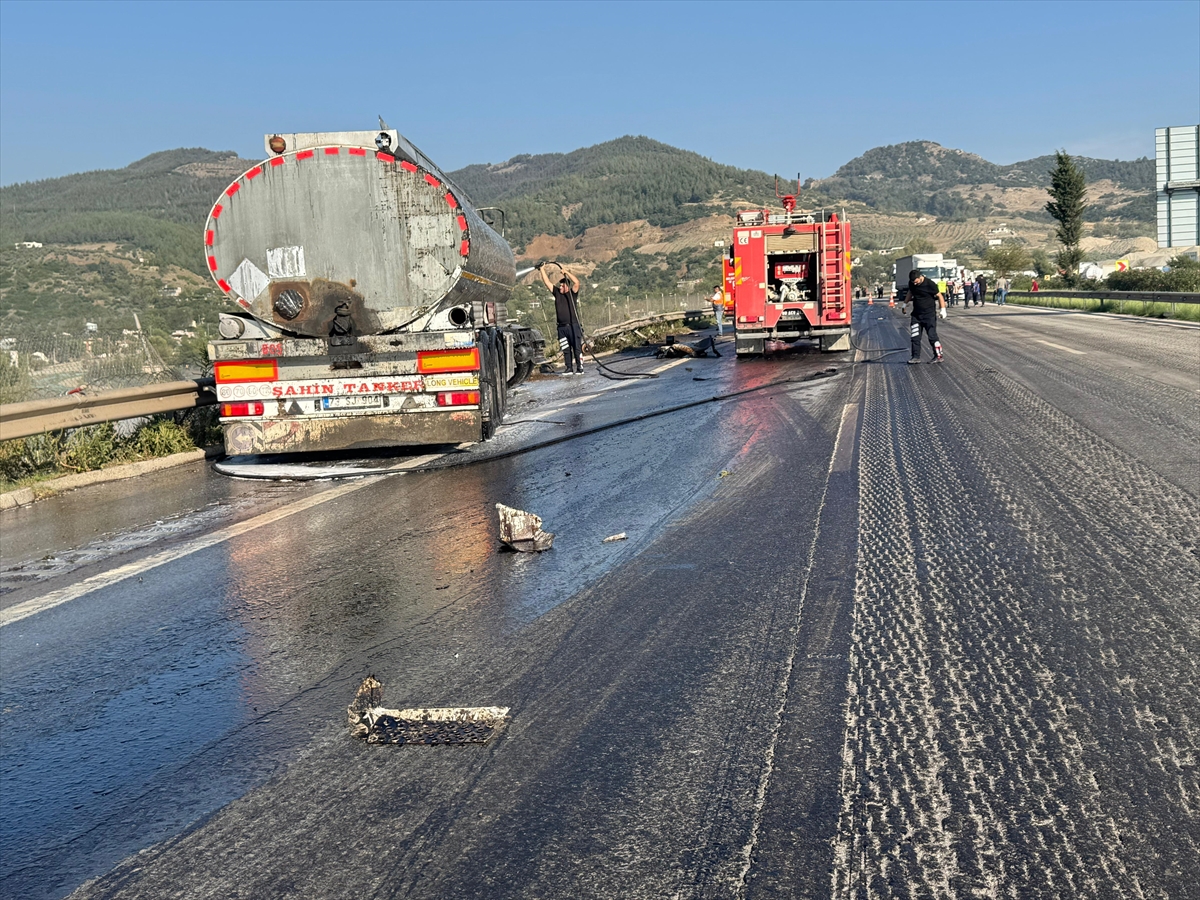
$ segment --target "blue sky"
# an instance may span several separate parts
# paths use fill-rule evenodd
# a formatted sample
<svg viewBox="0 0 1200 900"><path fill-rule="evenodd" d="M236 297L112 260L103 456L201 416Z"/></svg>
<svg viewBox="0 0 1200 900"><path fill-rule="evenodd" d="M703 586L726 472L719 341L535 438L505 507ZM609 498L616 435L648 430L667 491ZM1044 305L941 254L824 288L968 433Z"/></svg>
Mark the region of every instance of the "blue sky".
<svg viewBox="0 0 1200 900"><path fill-rule="evenodd" d="M260 158L263 132L373 128L380 113L448 171L472 162L498 162L520 153L568 151L628 134L642 134L731 165L820 178L868 148L925 138L1005 164L1063 148L1072 154L1124 159L1153 154L1153 128L1200 122L1200 2L831 2L505 3L203 2L71 3L4 0L0 4L0 184L127 164L157 150L196 145Z"/></svg>

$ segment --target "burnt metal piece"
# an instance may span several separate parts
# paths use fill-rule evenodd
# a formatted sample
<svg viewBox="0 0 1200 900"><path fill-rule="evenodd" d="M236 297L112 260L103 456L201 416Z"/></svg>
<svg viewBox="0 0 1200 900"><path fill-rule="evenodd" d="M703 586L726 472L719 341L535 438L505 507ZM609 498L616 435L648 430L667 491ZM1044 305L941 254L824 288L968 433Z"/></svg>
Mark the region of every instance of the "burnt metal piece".
<svg viewBox="0 0 1200 900"><path fill-rule="evenodd" d="M551 549L555 534L541 530L542 521L540 516L496 503L500 521L500 539L507 546L520 552L540 552Z"/></svg>
<svg viewBox="0 0 1200 900"><path fill-rule="evenodd" d="M508 720L509 707L460 707L413 709L383 709L383 684L372 675L363 680L347 710L347 723L352 736L363 738L371 744L409 744L432 745L484 743Z"/></svg>

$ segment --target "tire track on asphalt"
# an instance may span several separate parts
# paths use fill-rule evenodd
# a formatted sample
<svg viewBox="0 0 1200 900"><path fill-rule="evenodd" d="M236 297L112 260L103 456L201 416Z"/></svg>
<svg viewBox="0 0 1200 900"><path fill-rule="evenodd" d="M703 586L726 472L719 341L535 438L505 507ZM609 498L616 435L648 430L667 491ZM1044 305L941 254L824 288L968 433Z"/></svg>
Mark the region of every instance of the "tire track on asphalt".
<svg viewBox="0 0 1200 900"><path fill-rule="evenodd" d="M1165 863L1151 864L1154 834L1178 830L1196 810L1194 710L1178 702L1164 714L1160 698L1127 711L1143 736L1170 721L1175 733L1145 745L1146 768L1160 768L1173 803L1158 817L1144 803L1137 811L1159 822L1135 822L1094 766L1101 741L1075 707L1089 699L1090 712L1131 675L1092 670L1090 683L1071 676L1072 646L1054 635L1069 622L1052 622L1044 609L1079 613L1098 598L1118 605L1124 597L1147 599L1150 584L1169 597L1157 610L1155 659L1167 657L1194 694L1195 611L1185 603L1196 576L1195 543L1170 539L1200 527L1187 496L1009 380L963 377L961 384L915 380L893 367L871 367L859 484L862 521L843 773L843 805L833 886L836 897L886 894L900 885L927 895L1056 896L1144 895L1142 881L1162 883ZM1142 502L1096 503L1111 483L1113 460L1143 492ZM1082 534L1106 545L1093 553L1058 538L1064 519L1087 523ZM1093 657L1112 668L1111 635L1085 627ZM1141 866L1126 866L1122 852L1130 841L1142 844ZM1083 569L1089 592L1065 581L1073 562ZM1175 529L1162 529L1146 508L1165 510ZM992 441L1003 445L1007 473L1000 473ZM1173 856L1177 861L1197 849L1194 835ZM1076 464L1062 459L1067 447L1088 457ZM959 589L948 592L936 582L947 572ZM959 417L964 411L985 421L969 429ZM1136 539L1133 553L1118 552L1129 537ZM1162 572L1169 560L1184 571Z"/></svg>

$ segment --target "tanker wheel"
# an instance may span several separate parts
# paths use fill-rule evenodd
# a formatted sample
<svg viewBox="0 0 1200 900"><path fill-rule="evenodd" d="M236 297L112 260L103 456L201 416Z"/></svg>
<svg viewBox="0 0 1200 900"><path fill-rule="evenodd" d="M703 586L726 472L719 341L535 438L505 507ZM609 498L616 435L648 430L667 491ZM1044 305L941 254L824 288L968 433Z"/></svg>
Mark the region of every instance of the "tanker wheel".
<svg viewBox="0 0 1200 900"><path fill-rule="evenodd" d="M534 365L532 361L527 361L516 365L513 378L506 383L509 388L514 388L526 381L532 372Z"/></svg>

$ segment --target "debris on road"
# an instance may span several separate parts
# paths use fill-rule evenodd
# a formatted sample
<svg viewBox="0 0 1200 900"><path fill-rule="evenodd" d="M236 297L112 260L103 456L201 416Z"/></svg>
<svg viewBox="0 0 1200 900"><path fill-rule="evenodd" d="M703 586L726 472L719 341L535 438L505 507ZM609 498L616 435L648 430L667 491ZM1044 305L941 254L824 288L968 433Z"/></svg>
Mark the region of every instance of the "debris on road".
<svg viewBox="0 0 1200 900"><path fill-rule="evenodd" d="M551 549L555 534L541 530L542 521L540 517L534 514L496 503L500 520L500 539L507 546L520 552L540 552Z"/></svg>
<svg viewBox="0 0 1200 900"><path fill-rule="evenodd" d="M602 543L609 543L626 540L627 536L625 532L621 532L610 536L603 539Z"/></svg>
<svg viewBox="0 0 1200 900"><path fill-rule="evenodd" d="M728 476L733 473L729 470L722 470L717 477L723 478Z"/></svg>
<svg viewBox="0 0 1200 900"><path fill-rule="evenodd" d="M348 724L352 736L363 738L371 744L421 744L425 745L485 743L508 718L510 707L466 707L387 709L382 706L383 684L370 675L361 684L347 710Z"/></svg>
<svg viewBox="0 0 1200 900"><path fill-rule="evenodd" d="M706 357L710 351L716 357L722 356L716 347L714 339L710 336L698 342L692 343L683 343L675 342L672 336L668 336L667 343L656 350L656 359L688 357L695 358Z"/></svg>

